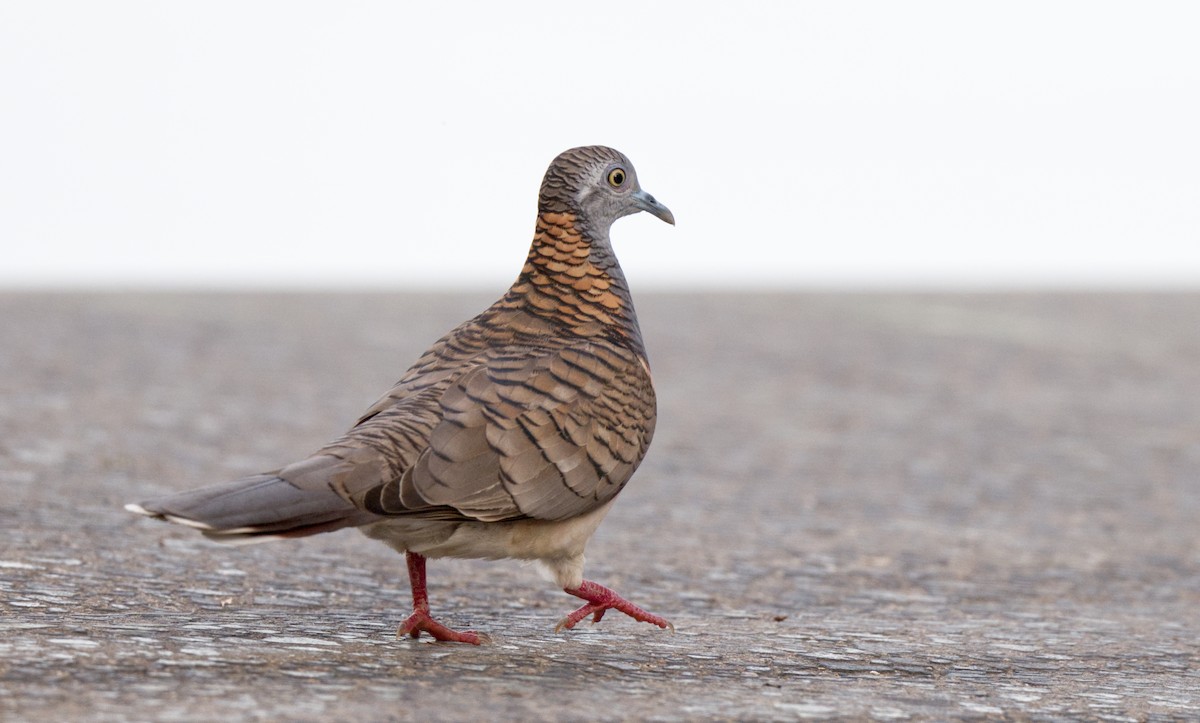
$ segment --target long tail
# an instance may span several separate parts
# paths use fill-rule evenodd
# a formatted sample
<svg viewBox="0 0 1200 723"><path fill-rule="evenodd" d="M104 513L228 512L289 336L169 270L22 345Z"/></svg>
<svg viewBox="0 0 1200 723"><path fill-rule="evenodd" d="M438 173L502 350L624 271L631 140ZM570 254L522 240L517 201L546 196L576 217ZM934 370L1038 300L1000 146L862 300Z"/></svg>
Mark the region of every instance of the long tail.
<svg viewBox="0 0 1200 723"><path fill-rule="evenodd" d="M196 528L206 536L222 542L237 543L264 541L268 539L305 536L363 524L375 516L360 510L326 485L300 487L274 474L260 474L234 481L126 505L127 510L150 517Z"/></svg>

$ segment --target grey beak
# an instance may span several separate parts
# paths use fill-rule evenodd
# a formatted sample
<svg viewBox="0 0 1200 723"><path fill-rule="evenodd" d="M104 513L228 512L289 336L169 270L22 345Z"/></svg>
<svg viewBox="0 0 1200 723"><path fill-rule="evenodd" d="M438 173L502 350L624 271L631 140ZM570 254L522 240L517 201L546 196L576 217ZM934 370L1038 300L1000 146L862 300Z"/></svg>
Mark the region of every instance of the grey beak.
<svg viewBox="0 0 1200 723"><path fill-rule="evenodd" d="M650 194L639 188L631 195L636 205L639 209L648 212L661 220L674 226L675 222L672 212L664 205L659 202Z"/></svg>

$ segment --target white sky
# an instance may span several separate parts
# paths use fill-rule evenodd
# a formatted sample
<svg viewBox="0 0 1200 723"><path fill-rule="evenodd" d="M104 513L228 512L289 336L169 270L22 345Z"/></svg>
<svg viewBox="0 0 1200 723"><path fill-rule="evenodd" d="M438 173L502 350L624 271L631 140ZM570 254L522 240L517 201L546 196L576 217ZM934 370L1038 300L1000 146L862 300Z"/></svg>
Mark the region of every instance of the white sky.
<svg viewBox="0 0 1200 723"><path fill-rule="evenodd" d="M675 211L674 230L643 213L614 227L614 246L636 288L798 286L1142 285L1200 287L1200 3L1108 2L606 2L602 3L192 2L88 2L0 3L0 287L150 285L379 288L506 287L520 268L532 230L536 191L548 160L569 146L601 142L622 149L636 164L643 186Z"/></svg>

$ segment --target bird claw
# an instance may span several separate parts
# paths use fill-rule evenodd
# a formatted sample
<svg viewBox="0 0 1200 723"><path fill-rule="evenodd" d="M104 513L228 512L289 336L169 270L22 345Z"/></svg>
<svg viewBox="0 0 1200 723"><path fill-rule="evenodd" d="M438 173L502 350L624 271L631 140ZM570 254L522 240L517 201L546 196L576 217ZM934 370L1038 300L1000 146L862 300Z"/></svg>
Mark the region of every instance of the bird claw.
<svg viewBox="0 0 1200 723"><path fill-rule="evenodd" d="M557 623L555 630L556 634L565 629L572 629L577 623L592 615L592 624L598 623L608 609L615 609L640 622L646 622L674 632L674 626L667 620L644 610L625 599L612 590L593 582L584 580L578 589L564 589L568 593L589 601L587 604L570 613Z"/></svg>
<svg viewBox="0 0 1200 723"><path fill-rule="evenodd" d="M427 633L436 640L446 642L458 642L478 645L491 642L491 638L486 634L473 631L456 631L436 621L426 611L416 611L398 628L397 637L402 638L407 635L415 639L423 632Z"/></svg>

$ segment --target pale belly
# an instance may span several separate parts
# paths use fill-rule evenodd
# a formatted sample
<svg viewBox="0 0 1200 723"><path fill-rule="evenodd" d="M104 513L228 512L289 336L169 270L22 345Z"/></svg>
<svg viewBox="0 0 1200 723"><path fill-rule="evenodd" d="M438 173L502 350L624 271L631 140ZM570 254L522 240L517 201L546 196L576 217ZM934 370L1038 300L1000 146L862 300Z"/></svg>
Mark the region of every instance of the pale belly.
<svg viewBox="0 0 1200 723"><path fill-rule="evenodd" d="M525 520L509 522L447 522L402 518L388 518L359 528L366 536L382 541L400 552L410 551L430 558L447 557L492 559L512 558L539 561L550 576L562 588L576 588L581 583L586 543L611 508L615 499L583 515L563 521L547 521Z"/></svg>

